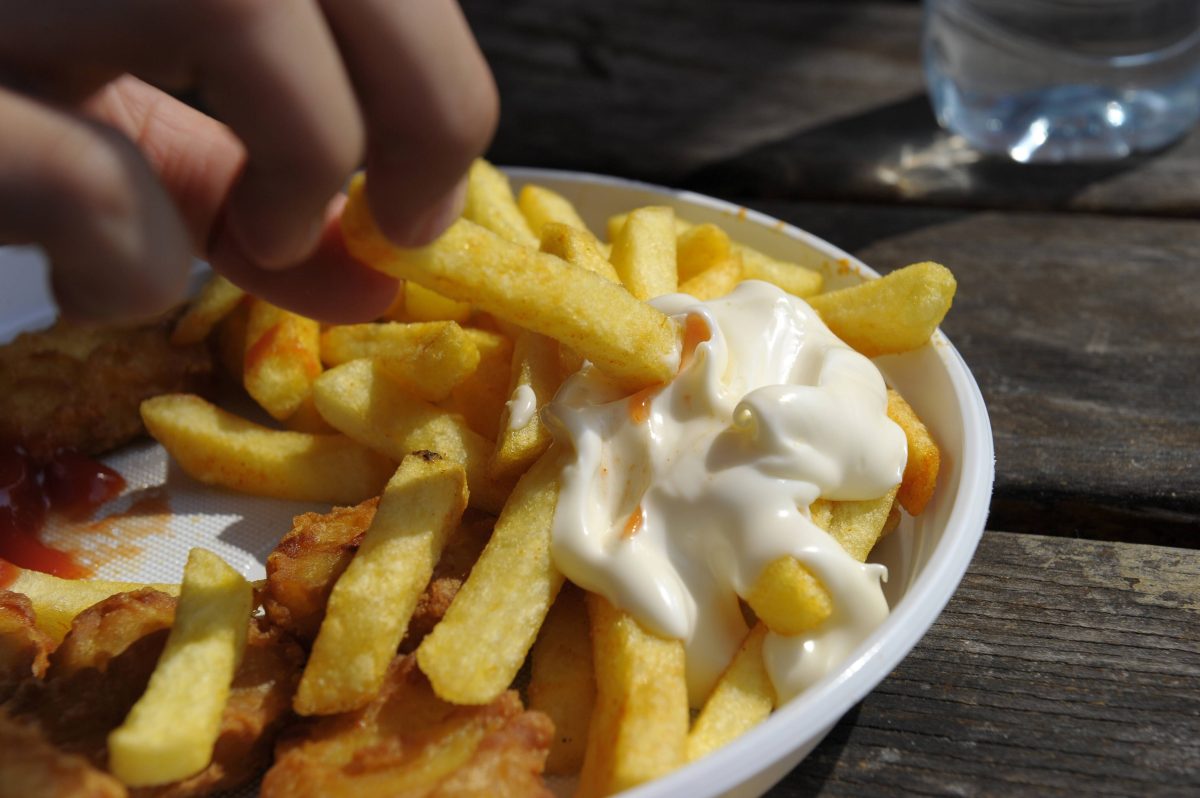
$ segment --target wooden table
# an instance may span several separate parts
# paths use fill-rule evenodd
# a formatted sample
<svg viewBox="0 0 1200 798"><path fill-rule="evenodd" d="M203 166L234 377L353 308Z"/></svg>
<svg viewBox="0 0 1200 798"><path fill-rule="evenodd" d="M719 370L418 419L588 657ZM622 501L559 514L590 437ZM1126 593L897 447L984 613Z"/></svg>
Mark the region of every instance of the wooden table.
<svg viewBox="0 0 1200 798"><path fill-rule="evenodd" d="M959 279L959 296L944 327L974 372L990 408L998 469L988 530L962 586L932 630L892 675L843 719L819 748L769 795L1200 795L1200 431L1200 142L1200 132L1163 153L1102 167L1031 168L981 158L937 128L924 94L919 59L920 6L910 2L643 0L603 3L580 0L469 0L463 5L496 75L502 95L502 122L489 157L499 163L581 169L695 189L765 211L845 247L882 272L926 258L950 264Z"/></svg>

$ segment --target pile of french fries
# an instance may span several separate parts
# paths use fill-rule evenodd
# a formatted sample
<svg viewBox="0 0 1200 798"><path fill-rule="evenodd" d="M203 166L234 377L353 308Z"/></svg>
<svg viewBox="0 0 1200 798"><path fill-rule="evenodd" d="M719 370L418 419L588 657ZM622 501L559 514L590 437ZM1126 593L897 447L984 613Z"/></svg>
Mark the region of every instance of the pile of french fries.
<svg viewBox="0 0 1200 798"><path fill-rule="evenodd" d="M595 237L566 198L544 188L528 185L515 197L504 174L481 160L471 168L465 215L434 244L418 250L397 249L378 232L366 203L363 176L354 181L342 221L348 248L361 260L404 281L387 316L372 324L326 327L249 296L219 276L212 278L177 324L174 341L213 340L225 365L278 426L241 419L195 395L151 398L141 409L147 427L187 473L206 484L263 496L342 505L382 496L361 548L335 585L292 705L300 715L327 715L362 708L378 693L423 588L468 505L498 517L490 540L444 617L415 651L419 667L441 699L455 704L486 705L512 686L528 661L527 703L552 717L557 729L546 771L578 775L579 796L605 796L658 777L725 744L769 715L777 701L762 663L766 631L799 635L830 616L830 596L817 579L791 556L771 563L743 599L757 623L702 706L689 707L682 641L659 638L607 600L566 583L551 557L551 529L559 487L560 457L537 413L513 419L521 395L545 407L565 377L589 360L631 393L671 380L680 358L680 328L645 300L679 290L705 300L723 296L744 279L765 280L807 300L836 334L868 357L924 346L948 309L956 286L950 272L934 263L917 264L855 287L821 294L822 275L737 244L717 225L687 223L665 207L638 208L609 220L607 244ZM111 740L113 773L130 785L162 783L201 769L244 637L251 588L211 555L196 551L185 569L176 626L146 694ZM912 408L893 390L888 412L907 435L909 455L902 484L878 499L854 503L820 500L809 509L814 520L861 561L904 510L920 514L934 489L941 455ZM107 583L74 600L42 576L29 575L22 586L61 635L74 612L123 585Z"/></svg>

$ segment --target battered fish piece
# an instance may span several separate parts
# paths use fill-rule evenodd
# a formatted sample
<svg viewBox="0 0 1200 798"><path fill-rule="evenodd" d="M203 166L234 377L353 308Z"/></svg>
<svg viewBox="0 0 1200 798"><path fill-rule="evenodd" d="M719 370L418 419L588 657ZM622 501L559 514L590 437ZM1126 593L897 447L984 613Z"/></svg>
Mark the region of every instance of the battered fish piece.
<svg viewBox="0 0 1200 798"><path fill-rule="evenodd" d="M90 455L101 454L145 434L138 407L145 398L169 392L201 392L208 386L213 368L206 345L174 346L168 342L172 321L165 319L153 324L131 328L98 328L73 325L60 321L46 330L23 334L0 348L0 442L21 444L38 462L47 462L57 449L68 448Z"/></svg>
<svg viewBox="0 0 1200 798"><path fill-rule="evenodd" d="M111 596L80 614L58 649L51 654L45 681L29 680L20 687L7 706L11 715L34 723L46 740L65 754L76 754L100 769L107 765L107 735L123 721L144 690L167 640L177 600L150 588ZM233 680L212 762L205 770L183 781L129 792L136 796L199 796L240 786L259 776L269 762L275 736L290 715L290 704L303 664L303 651L281 631L257 619L251 621L245 653Z"/></svg>
<svg viewBox="0 0 1200 798"><path fill-rule="evenodd" d="M475 707L454 706L438 699L410 655L395 659L379 696L363 710L297 724L279 745L275 763L262 782L261 798L360 798L365 795L384 795L394 798L520 798L550 796L541 775L553 733L553 723L543 714L523 710L518 694L510 690L490 705Z"/></svg>
<svg viewBox="0 0 1200 798"><path fill-rule="evenodd" d="M48 655L53 646L53 641L35 624L35 614L30 600L24 595L6 590L0 590L0 704L7 700L21 682L32 677L43 677L48 665Z"/></svg>
<svg viewBox="0 0 1200 798"><path fill-rule="evenodd" d="M0 798L124 798L127 794L125 787L113 777L95 767L83 757L62 752L46 741L34 724L16 721L0 710Z"/></svg>
<svg viewBox="0 0 1200 798"><path fill-rule="evenodd" d="M291 528L267 559L267 585L264 609L273 623L285 629L306 646L310 646L318 632L333 585L348 566L375 514L379 499L373 498L353 507L336 508L327 514L309 513L295 517ZM489 537L495 520L489 516L468 510L459 529L449 539L428 585L419 600L401 647L402 651L411 651L444 614Z"/></svg>

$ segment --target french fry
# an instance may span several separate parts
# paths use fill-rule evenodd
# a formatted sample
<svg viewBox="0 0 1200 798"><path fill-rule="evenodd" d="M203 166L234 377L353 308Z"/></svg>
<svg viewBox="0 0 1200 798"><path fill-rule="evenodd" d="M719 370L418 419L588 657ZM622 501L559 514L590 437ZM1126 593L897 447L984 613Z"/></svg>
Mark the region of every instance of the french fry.
<svg viewBox="0 0 1200 798"><path fill-rule="evenodd" d="M940 465L940 450L926 427L909 404L893 389L888 389L888 415L905 433L908 455L901 484L897 496L897 501L912 516L921 514L934 493Z"/></svg>
<svg viewBox="0 0 1200 798"><path fill-rule="evenodd" d="M555 735L546 763L546 772L553 774L568 774L577 772L582 764L587 744L588 728L596 693L587 610L583 591L567 583L560 592L542 626L531 652L531 676L527 690L529 709L546 713L554 723Z"/></svg>
<svg viewBox="0 0 1200 798"><path fill-rule="evenodd" d="M604 277L614 283L619 283L620 279L615 269L601 251L599 242L589 233L584 230L555 222L549 222L542 228L540 248L542 252L554 255L573 265Z"/></svg>
<svg viewBox="0 0 1200 798"><path fill-rule="evenodd" d="M315 321L284 310L256 298L251 304L247 322L243 376L246 391L274 418L282 420L291 416L310 394L312 381L321 371L319 352L319 324Z"/></svg>
<svg viewBox="0 0 1200 798"><path fill-rule="evenodd" d="M435 321L452 321L463 323L469 319L472 313L471 303L452 300L417 283L406 283L404 297L405 319L412 322Z"/></svg>
<svg viewBox="0 0 1200 798"><path fill-rule="evenodd" d="M876 499L857 501L831 501L819 499L811 505L810 512L814 523L826 531L856 560L863 562L888 527L898 488L894 488L885 495Z"/></svg>
<svg viewBox="0 0 1200 798"><path fill-rule="evenodd" d="M500 416L509 397L508 387L514 348L512 340L505 335L474 329L464 330L475 345L480 356L479 363L474 372L453 388L448 398L439 404L445 408L461 415L471 429L490 441L494 441L499 437Z"/></svg>
<svg viewBox="0 0 1200 798"><path fill-rule="evenodd" d="M766 718L775 706L777 699L763 660L763 642L768 630L761 621L752 629L706 701L688 735L687 746L688 761L694 761L732 741Z"/></svg>
<svg viewBox="0 0 1200 798"><path fill-rule="evenodd" d="M615 608L596 593L586 596L591 624L597 697L588 735L588 743L576 795L580 798L596 798L625 790L669 773L686 762L689 712L682 641L660 638L645 631L631 616Z"/></svg>
<svg viewBox="0 0 1200 798"><path fill-rule="evenodd" d="M172 331L170 340L172 344L180 346L197 343L205 339L221 320L227 316L246 296L244 291L219 274L213 274L176 323Z"/></svg>
<svg viewBox="0 0 1200 798"><path fill-rule="evenodd" d="M324 435L268 429L227 412L192 394L167 394L143 401L140 414L149 432L190 476L204 483L251 494L293 500L352 505L377 494L395 468L394 461L340 434Z"/></svg>
<svg viewBox="0 0 1200 798"><path fill-rule="evenodd" d="M512 365L512 376L509 386L509 400L500 417L500 429L495 450L490 461L490 472L495 479L512 480L525 471L549 446L552 440L549 431L541 421L538 411L552 399L562 382L558 343L536 333L524 332L516 340Z"/></svg>
<svg viewBox="0 0 1200 798"><path fill-rule="evenodd" d="M816 627L832 614L833 606L828 592L815 575L794 557L785 555L769 563L755 581L744 598L755 613L771 630L783 635L795 635Z"/></svg>
<svg viewBox="0 0 1200 798"><path fill-rule="evenodd" d="M612 242L611 261L622 282L637 299L646 300L662 295L677 292L678 276L676 268L676 244L674 230L674 212L669 207L651 206L631 211Z"/></svg>
<svg viewBox="0 0 1200 798"><path fill-rule="evenodd" d="M411 395L393 381L372 361L363 359L350 362L326 371L315 383L313 395L319 412L332 425L351 439L380 453L395 462L416 451L432 451L463 465L466 471L472 506L494 513L500 511L511 485L491 479L488 468L492 444L470 429L460 417Z"/></svg>
<svg viewBox="0 0 1200 798"><path fill-rule="evenodd" d="M64 579L33 570L19 569L13 581L6 588L28 597L34 610L37 626L58 644L70 629L73 619L84 610L116 593L129 592L149 587L171 595L178 595L179 586L168 584L150 584L97 580L84 580Z"/></svg>
<svg viewBox="0 0 1200 798"><path fill-rule="evenodd" d="M515 201L507 176L484 159L475 159L468 172L468 182L463 217L495 233L509 242L526 247L537 248L538 240Z"/></svg>
<svg viewBox="0 0 1200 798"><path fill-rule="evenodd" d="M817 295L824 283L821 273L798 264L777 260L757 250L736 243L732 246L734 253L742 258L744 279L753 279L768 282L798 297L805 298Z"/></svg>
<svg viewBox="0 0 1200 798"><path fill-rule="evenodd" d="M823 285L823 277L819 272L796 263L781 261L750 247L731 240L731 252L742 258L745 279L756 279L771 283L789 293L804 298L817 294ZM614 237L627 218L627 214L618 214L608 219L607 228L610 239ZM677 238L696 226L676 217L675 227Z"/></svg>
<svg viewBox="0 0 1200 798"><path fill-rule="evenodd" d="M175 618L165 646L146 689L121 726L108 735L109 769L125 784L135 787L153 786L183 779L203 769L210 762L234 672L245 647L253 595L249 583L216 555L201 549L192 549L186 565Z"/></svg>
<svg viewBox="0 0 1200 798"><path fill-rule="evenodd" d="M678 278L682 283L728 260L733 256L732 243L727 233L715 224L707 223L684 228L677 236L677 266Z"/></svg>
<svg viewBox="0 0 1200 798"><path fill-rule="evenodd" d="M731 292L743 278L744 270L740 256L733 255L685 281L677 289L682 293L688 294L702 301L706 301L719 298Z"/></svg>
<svg viewBox="0 0 1200 798"><path fill-rule="evenodd" d="M321 334L320 342L322 359L328 366L336 366L356 359L369 358L376 360L387 375L418 397L433 402L442 400L477 369L480 363L480 353L472 338L456 322L396 323L348 325L331 327Z"/></svg>
<svg viewBox="0 0 1200 798"><path fill-rule="evenodd" d="M320 629L292 704L300 715L326 715L358 709L369 703L381 688L419 598L428 583L449 534L456 528L467 502L466 478L461 466L429 451L407 456L385 488L377 510L357 553L334 585Z"/></svg>
<svg viewBox="0 0 1200 798"><path fill-rule="evenodd" d="M330 435L338 432L324 420L316 409L311 392L296 409L282 424L286 429L304 433Z"/></svg>
<svg viewBox="0 0 1200 798"><path fill-rule="evenodd" d="M247 296L228 314L216 326L217 357L220 363L225 369L227 374L239 382L243 380L246 343L246 334L251 301Z"/></svg>
<svg viewBox="0 0 1200 798"><path fill-rule="evenodd" d="M955 278L945 266L931 262L924 262L901 268L877 280L868 280L858 285L811 297L809 302L832 332L849 345L867 357L910 351L926 344L950 308L956 288Z"/></svg>
<svg viewBox="0 0 1200 798"><path fill-rule="evenodd" d="M391 245L374 224L364 193L365 179L361 175L352 180L341 224L350 252L364 262L387 273L424 284L451 298L470 301L486 312L555 339L579 352L624 386L633 390L669 380L677 367L680 350L680 331L669 318L598 275L576 268L555 257L509 243L465 219L454 224L437 242L420 250L404 250Z"/></svg>
<svg viewBox="0 0 1200 798"><path fill-rule="evenodd" d="M520 191L517 198L517 204L529 227L535 237L544 238L545 226L552 223L566 225L584 233L590 234L586 224L571 203L563 196L547 188L527 183Z"/></svg>
<svg viewBox="0 0 1200 798"><path fill-rule="evenodd" d="M555 450L548 451L518 482L499 517L488 544L440 622L417 648L418 663L441 699L460 704L487 704L507 689L520 668L565 578L552 563L550 552L551 528L558 495L559 459Z"/></svg>

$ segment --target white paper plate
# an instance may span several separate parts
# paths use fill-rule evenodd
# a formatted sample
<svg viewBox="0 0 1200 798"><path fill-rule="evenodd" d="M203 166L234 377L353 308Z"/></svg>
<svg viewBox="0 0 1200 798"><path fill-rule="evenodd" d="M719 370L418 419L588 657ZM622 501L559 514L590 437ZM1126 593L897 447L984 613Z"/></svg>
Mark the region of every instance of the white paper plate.
<svg viewBox="0 0 1200 798"><path fill-rule="evenodd" d="M811 751L834 724L890 672L931 626L962 578L984 528L993 480L993 446L986 409L971 373L951 343L938 332L931 344L916 352L876 359L888 380L914 407L944 450L937 494L921 518L908 519L872 553L872 560L888 565L890 575L885 591L893 613L842 667L734 743L667 777L623 794L629 798L756 796L766 791ZM85 533L57 528L48 530L49 541L68 548L105 553L97 576L142 581L178 581L188 549L199 544L211 548L252 579L263 576L265 558L295 514L324 507L242 496L201 487L168 462L160 447L149 443L129 448L107 459L129 480L128 494L102 510L109 518ZM720 223L737 240L773 256L822 271L833 288L876 275L868 267L830 244L772 218L700 195L601 176L547 170L509 169L515 186L534 181L568 196L595 231L602 233L607 216L647 204L668 204L689 221ZM0 248L0 341L54 319L42 260L34 251ZM123 512L140 499L149 512L130 514ZM156 515L164 495L170 512Z"/></svg>

